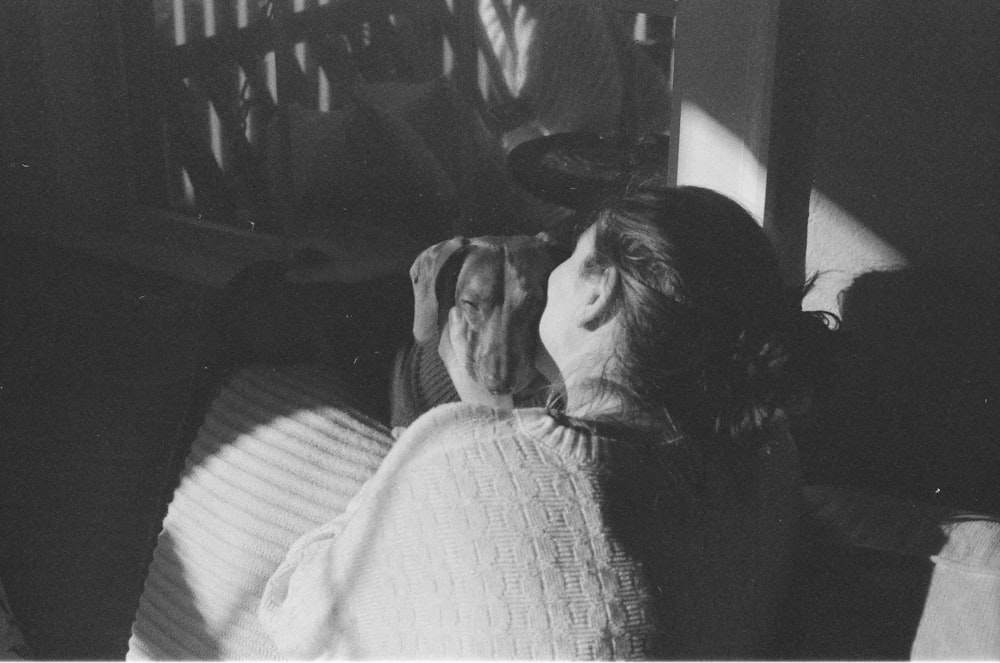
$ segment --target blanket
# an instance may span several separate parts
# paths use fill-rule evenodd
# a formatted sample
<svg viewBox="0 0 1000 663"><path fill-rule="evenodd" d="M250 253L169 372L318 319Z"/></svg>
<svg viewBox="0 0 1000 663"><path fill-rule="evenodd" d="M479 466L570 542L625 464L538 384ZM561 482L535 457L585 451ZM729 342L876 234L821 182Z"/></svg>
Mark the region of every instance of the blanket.
<svg viewBox="0 0 1000 663"><path fill-rule="evenodd" d="M338 515L387 453L393 440L387 428L360 413L334 375L312 367L257 367L245 369L232 378L213 402L186 461L184 472L164 521L134 623L127 658L187 660L238 659L262 660L275 658L277 653L257 623L256 612L263 586L297 537Z"/></svg>

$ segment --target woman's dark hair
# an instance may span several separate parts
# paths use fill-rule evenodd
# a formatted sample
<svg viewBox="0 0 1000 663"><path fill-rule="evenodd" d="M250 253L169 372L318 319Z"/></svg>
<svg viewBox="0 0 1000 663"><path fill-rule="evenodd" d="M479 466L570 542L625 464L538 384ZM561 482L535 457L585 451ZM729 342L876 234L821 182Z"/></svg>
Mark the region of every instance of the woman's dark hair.
<svg viewBox="0 0 1000 663"><path fill-rule="evenodd" d="M829 333L828 314L804 314L801 309L802 290L789 297L783 283L778 258L763 230L741 206L715 191L694 187L670 188L654 180L631 186L626 193L604 202L582 217L580 229L594 228L594 252L584 265L584 271L599 271L613 266L619 274L610 314L621 314L623 335L617 346L616 376L598 388L616 391L627 408L626 416L654 416L661 424L673 424L677 433L755 452L769 437L766 432L778 412L799 406L804 401L811 376L810 339Z"/></svg>

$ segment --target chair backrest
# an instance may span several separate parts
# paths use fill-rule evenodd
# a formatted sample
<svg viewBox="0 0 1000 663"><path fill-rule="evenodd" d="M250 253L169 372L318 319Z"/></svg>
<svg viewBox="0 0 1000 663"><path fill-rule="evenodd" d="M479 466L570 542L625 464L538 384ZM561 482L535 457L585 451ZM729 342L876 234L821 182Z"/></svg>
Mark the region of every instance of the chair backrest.
<svg viewBox="0 0 1000 663"><path fill-rule="evenodd" d="M176 25L173 36L160 31L155 56L155 75L166 139L165 154L172 206L236 225L268 223L268 213L283 202L271 199L264 184L266 132L272 116L289 103L325 110L351 102L356 82L423 81L440 74L440 29L436 22L416 14L416 4L397 0L345 0L292 11L289 0L268 0L254 17L237 17L217 3L211 35L190 37ZM172 17L175 23L186 20L180 11Z"/></svg>

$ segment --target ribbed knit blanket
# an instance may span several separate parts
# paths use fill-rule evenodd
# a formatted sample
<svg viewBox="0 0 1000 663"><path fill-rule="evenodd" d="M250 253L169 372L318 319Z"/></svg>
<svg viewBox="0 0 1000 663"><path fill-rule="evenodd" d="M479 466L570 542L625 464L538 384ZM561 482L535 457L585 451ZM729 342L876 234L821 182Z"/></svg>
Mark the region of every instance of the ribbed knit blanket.
<svg viewBox="0 0 1000 663"><path fill-rule="evenodd" d="M373 473L393 442L386 427L358 413L333 376L310 367L258 367L242 371L230 380L213 403L189 454L181 481L168 510L149 571L130 638L128 659L274 659L278 654L261 629L255 615L264 585L297 537L339 515L359 488Z"/></svg>

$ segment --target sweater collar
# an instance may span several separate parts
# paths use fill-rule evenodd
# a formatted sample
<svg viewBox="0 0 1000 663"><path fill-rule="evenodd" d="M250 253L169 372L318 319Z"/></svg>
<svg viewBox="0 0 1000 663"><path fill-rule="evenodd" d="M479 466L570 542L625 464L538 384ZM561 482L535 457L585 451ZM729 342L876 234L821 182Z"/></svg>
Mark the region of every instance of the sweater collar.
<svg viewBox="0 0 1000 663"><path fill-rule="evenodd" d="M584 420L555 414L542 408L515 410L520 427L524 433L538 440L564 457L582 464L607 464L612 453L649 452L680 440L667 439L656 433L636 430L615 422Z"/></svg>

